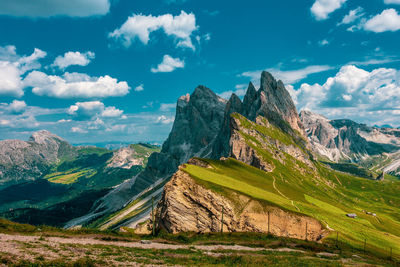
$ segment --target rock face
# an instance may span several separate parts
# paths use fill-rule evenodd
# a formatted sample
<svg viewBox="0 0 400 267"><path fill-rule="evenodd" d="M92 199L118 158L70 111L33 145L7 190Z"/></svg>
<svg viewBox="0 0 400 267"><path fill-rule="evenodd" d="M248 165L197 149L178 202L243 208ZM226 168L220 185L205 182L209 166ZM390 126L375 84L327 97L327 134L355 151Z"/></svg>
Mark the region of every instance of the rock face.
<svg viewBox="0 0 400 267"><path fill-rule="evenodd" d="M152 154L145 170L130 180L124 183L96 202L90 214L72 221L67 225L68 227L84 223L102 215L119 210L126 204L140 196L141 192L171 178L180 164L187 162L192 157L218 158L222 157L233 156L248 163L267 171L271 170L272 166L264 163L254 149L241 147L243 143L238 140L232 142L237 136L232 133L231 114L238 113L254 121L260 116L264 116L269 121L286 132L298 137L299 141L307 143L306 139L303 135L304 131L295 107L286 89L281 81L276 81L268 72L262 72L261 86L258 92L251 83L243 102L234 94L228 102L219 97L209 89L203 86L198 86L192 94L180 97L177 103L175 122L168 138L164 143L161 152Z"/></svg>
<svg viewBox="0 0 400 267"><path fill-rule="evenodd" d="M213 141L220 130L224 117L224 113L226 101L218 96L209 89L203 86L198 86L191 96L187 96L181 97L178 101L175 121L171 132L168 138L163 145L162 152L170 154L173 157L180 163L185 162L190 159L193 155L200 154L205 154L209 153L210 145Z"/></svg>
<svg viewBox="0 0 400 267"><path fill-rule="evenodd" d="M69 155L74 155L75 151L71 145L63 139L47 131L43 130L34 133L29 139L29 141L13 140L8 140L0 141L0 187L15 184L20 182L36 180L48 171L49 167L54 164L62 157Z"/></svg>
<svg viewBox="0 0 400 267"><path fill-rule="evenodd" d="M270 122L274 123L285 131L291 131L291 129L286 125L289 124L293 130L296 130L304 135L304 128L299 117L297 110L288 91L286 90L282 81L276 81L270 73L263 71L261 77L260 84L260 88L257 92L251 83L243 101L244 111L243 115L251 120L255 120L260 115L266 117Z"/></svg>
<svg viewBox="0 0 400 267"><path fill-rule="evenodd" d="M214 192L203 187L197 183L187 174L183 170L179 170L166 185L160 202L159 202L156 215L158 227L165 229L170 233L187 232L219 232L221 228L222 207L224 208L223 215L223 232L259 232L268 233L268 226L270 233L274 235L300 239L318 240L323 232L323 227L318 221L312 218L291 213L272 206L267 206L242 194L233 193L240 204L231 202L230 200ZM192 161L188 163L196 163Z"/></svg>
<svg viewBox="0 0 400 267"><path fill-rule="evenodd" d="M263 160L261 155L259 155L255 149L248 145L240 132L244 132L249 135L256 138L258 137L258 132L249 130L241 126L241 123L239 119L232 117L230 125L231 133L229 140L230 147L230 151L229 156L234 158L247 164L268 172L272 171L275 167L270 163L268 163Z"/></svg>
<svg viewBox="0 0 400 267"><path fill-rule="evenodd" d="M80 218L75 219L67 223L66 227L71 227L86 223L98 217L118 210L122 208L129 202L137 198L144 191L155 186L171 177L178 168L178 166L194 156L204 157L211 152L212 143L220 130L221 125L224 118L224 112L226 101L204 86L198 86L192 94L183 96L178 99L174 124L168 139L164 143L160 153L153 153L149 158L145 170L116 188L95 203L90 213Z"/></svg>
<svg viewBox="0 0 400 267"><path fill-rule="evenodd" d="M116 168L129 169L134 166L145 166L147 163L147 158L156 150L155 146L144 144L137 144L124 147L120 148L114 152L112 157L107 163L107 168Z"/></svg>
<svg viewBox="0 0 400 267"><path fill-rule="evenodd" d="M332 161L336 161L345 160L360 163L373 157L381 155L385 153L394 153L400 151L400 137L399 139L400 130L396 129L384 129L372 127L363 124L359 124L350 120L330 120L320 115L307 111L303 111L299 114L305 127L307 135L309 139L314 152L323 157Z"/></svg>

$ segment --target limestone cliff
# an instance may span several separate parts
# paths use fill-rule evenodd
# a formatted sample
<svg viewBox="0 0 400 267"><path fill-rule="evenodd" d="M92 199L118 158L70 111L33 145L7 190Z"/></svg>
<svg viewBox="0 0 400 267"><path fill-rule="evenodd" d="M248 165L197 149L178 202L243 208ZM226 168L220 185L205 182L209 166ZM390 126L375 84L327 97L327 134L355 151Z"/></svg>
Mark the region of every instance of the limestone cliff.
<svg viewBox="0 0 400 267"><path fill-rule="evenodd" d="M323 234L324 228L316 219L286 211L275 206L270 206L239 193L233 192L231 197L238 200L234 203L229 199L206 188L199 184L184 171L185 166L181 166L179 171L175 173L171 180L165 185L162 197L157 207L156 216L157 227L164 229L171 233L186 232L217 232L221 230L222 209L223 207L223 232L257 232L270 233L274 235L279 236L301 239L316 240L320 239ZM188 161L192 164L199 164L194 161Z"/></svg>

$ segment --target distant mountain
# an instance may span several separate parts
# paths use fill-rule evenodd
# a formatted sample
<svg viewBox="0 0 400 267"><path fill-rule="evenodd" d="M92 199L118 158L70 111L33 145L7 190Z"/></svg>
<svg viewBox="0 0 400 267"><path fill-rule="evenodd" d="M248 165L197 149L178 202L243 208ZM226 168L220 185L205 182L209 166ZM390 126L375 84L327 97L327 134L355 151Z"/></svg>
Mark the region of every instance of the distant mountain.
<svg viewBox="0 0 400 267"><path fill-rule="evenodd" d="M44 130L36 132L30 137L28 141L14 140L6 140L0 141L0 188L6 186L28 181L33 181L39 178L44 174L48 172L52 165L56 164L61 159L65 157L72 157L77 154L75 148L70 145L67 141L47 131Z"/></svg>
<svg viewBox="0 0 400 267"><path fill-rule="evenodd" d="M29 141L11 140L0 141L0 168L1 172L0 181L0 216L17 221L39 224L61 225L72 218L88 212L94 201L102 196L115 186L136 175L146 166L148 157L154 152L160 149L156 146L141 144L136 144L113 151L92 146L72 146L65 140L47 131L34 132ZM81 202L77 209L77 201Z"/></svg>
<svg viewBox="0 0 400 267"><path fill-rule="evenodd" d="M399 174L400 170L400 129L370 127L364 124L360 124L353 121L344 119L338 120L330 120L320 115L307 111L301 111L300 116L305 128L313 151L322 159L335 162L352 162L360 164L374 170L379 171L384 170L393 174Z"/></svg>

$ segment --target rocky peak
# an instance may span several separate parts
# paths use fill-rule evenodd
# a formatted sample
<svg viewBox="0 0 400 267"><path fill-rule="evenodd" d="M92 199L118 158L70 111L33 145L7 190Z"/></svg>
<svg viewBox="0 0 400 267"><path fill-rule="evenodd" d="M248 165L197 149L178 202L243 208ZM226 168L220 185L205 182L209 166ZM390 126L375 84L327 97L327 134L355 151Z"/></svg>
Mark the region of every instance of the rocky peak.
<svg viewBox="0 0 400 267"><path fill-rule="evenodd" d="M257 115L262 115L279 124L279 120L281 119L287 122L293 129L298 131L305 136L304 128L301 122L296 108L289 93L286 89L282 81L276 81L272 75L264 70L261 77L259 94L260 96L261 105Z"/></svg>
<svg viewBox="0 0 400 267"><path fill-rule="evenodd" d="M243 115L253 121L260 115L265 117L286 132L293 134L291 130L296 130L305 136L304 128L301 122L296 108L289 93L286 89L282 81L277 81L269 72L263 71L260 80L260 89L257 91L252 83L250 83L243 102ZM290 127L287 127L289 123Z"/></svg>
<svg viewBox="0 0 400 267"><path fill-rule="evenodd" d="M29 141L44 145L48 144L50 142L55 141L62 142L66 142L65 140L58 136L46 130L39 130L41 131L34 132L29 139Z"/></svg>
<svg viewBox="0 0 400 267"><path fill-rule="evenodd" d="M276 90L277 86L277 82L273 76L269 72L265 71L263 71L261 75L260 86L263 90L269 91L273 91Z"/></svg>
<svg viewBox="0 0 400 267"><path fill-rule="evenodd" d="M174 157L180 164L186 161L195 154L200 154L207 150L207 146L209 146L219 132L224 116L226 101L218 96L208 88L204 86L198 86L190 96L186 95L178 100L178 106L173 127L169 136L163 146L162 152L167 153Z"/></svg>
<svg viewBox="0 0 400 267"><path fill-rule="evenodd" d="M308 110L302 110L299 115L300 118L305 128L306 127L307 129L307 126L318 121L322 121L329 122L330 120L322 115L318 114Z"/></svg>

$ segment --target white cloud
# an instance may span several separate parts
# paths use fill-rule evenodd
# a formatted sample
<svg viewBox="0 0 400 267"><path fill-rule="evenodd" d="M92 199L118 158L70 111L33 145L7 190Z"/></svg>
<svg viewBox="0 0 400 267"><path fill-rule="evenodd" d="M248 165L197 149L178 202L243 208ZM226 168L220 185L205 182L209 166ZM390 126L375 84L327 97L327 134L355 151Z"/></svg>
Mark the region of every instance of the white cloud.
<svg viewBox="0 0 400 267"><path fill-rule="evenodd" d="M353 22L362 17L365 15L364 10L362 7L357 7L356 9L352 10L346 15L345 15L340 23L338 23L338 25L347 24L353 23Z"/></svg>
<svg viewBox="0 0 400 267"><path fill-rule="evenodd" d="M318 42L320 43L317 43L321 46L325 46L329 44L330 42L326 39L324 39Z"/></svg>
<svg viewBox="0 0 400 267"><path fill-rule="evenodd" d="M176 104L174 103L161 103L159 110L162 111L168 111L172 110L176 108Z"/></svg>
<svg viewBox="0 0 400 267"><path fill-rule="evenodd" d="M122 115L123 111L123 110L118 109L112 106L113 107L108 107L104 109L104 110L101 114L102 117L106 117L111 118L120 117Z"/></svg>
<svg viewBox="0 0 400 267"><path fill-rule="evenodd" d="M5 109L8 113L13 114L21 114L26 110L27 106L28 105L24 102L26 101L13 100L10 104L6 105Z"/></svg>
<svg viewBox="0 0 400 267"><path fill-rule="evenodd" d="M139 85L136 87L135 87L134 91L139 92L143 91L144 90L144 86L145 85L141 84Z"/></svg>
<svg viewBox="0 0 400 267"><path fill-rule="evenodd" d="M392 9L387 9L382 12L382 13L377 15L373 17L367 21L365 23L363 26L364 30L379 33L387 31L396 31L400 30L400 16L395 9L391 8Z"/></svg>
<svg viewBox="0 0 400 267"><path fill-rule="evenodd" d="M169 124L173 123L174 122L174 118L172 117L167 117L164 115L162 115L157 118L156 123Z"/></svg>
<svg viewBox="0 0 400 267"><path fill-rule="evenodd" d="M294 99L299 109L308 109L325 115L331 118L349 118L358 121L371 124L382 124L383 120L394 125L399 125L399 117L392 116L393 112L400 110L400 73L397 69L379 68L369 72L352 65L347 65L342 67L336 75L327 79L323 85L317 84L302 84L298 90L293 90L293 88L288 88Z"/></svg>
<svg viewBox="0 0 400 267"><path fill-rule="evenodd" d="M105 129L107 130L104 131L109 132L124 132L126 130L127 126L128 125L122 124L115 124L117 125L113 125Z"/></svg>
<svg viewBox="0 0 400 267"><path fill-rule="evenodd" d="M329 14L342 7L342 5L348 0L316 0L312 6L311 9L312 14L314 15L317 20L323 20L328 19L329 15Z"/></svg>
<svg viewBox="0 0 400 267"><path fill-rule="evenodd" d="M388 57L384 58L373 58L367 59L363 61L352 61L346 64L349 65L365 66L374 65L378 65L385 64L389 63L396 62L400 61L400 59L393 57Z"/></svg>
<svg viewBox="0 0 400 267"><path fill-rule="evenodd" d="M91 60L95 58L95 53L94 53L90 51L83 53L69 51L71 52L66 52L63 56L59 56L57 57L52 65L53 66L63 70L69 66L73 65L86 66L91 62Z"/></svg>
<svg viewBox="0 0 400 267"><path fill-rule="evenodd" d="M20 71L16 65L15 67L15 64L5 61L0 61L0 95L8 95L13 96L20 97L24 94L22 81L21 80L21 75Z"/></svg>
<svg viewBox="0 0 400 267"><path fill-rule="evenodd" d="M0 47L0 95L7 95L11 96L20 97L24 94L24 87L21 76L28 71L33 69L37 69L41 67L41 65L38 61L46 56L46 52L39 49L35 48L33 53L28 56L19 56L16 52L16 46L6 46L4 47Z"/></svg>
<svg viewBox="0 0 400 267"><path fill-rule="evenodd" d="M172 58L172 57L168 55L164 55L163 60L157 67L158 68L151 68L151 72L155 73L162 72L171 72L175 70L177 68L184 68L185 64L183 60L181 60L178 58Z"/></svg>
<svg viewBox="0 0 400 267"><path fill-rule="evenodd" d="M92 77L86 74L78 73L70 73L66 72L63 76L49 75L39 71L32 71L24 80L24 85L27 86L33 87L32 92L41 96L47 96L59 98L87 98L100 97L123 96L129 93L130 88L125 81L118 82L118 80L107 75L99 77Z"/></svg>
<svg viewBox="0 0 400 267"><path fill-rule="evenodd" d="M76 120L81 121L95 118L99 119L99 117L110 118L114 118L119 117L123 114L123 110L120 110L113 106L107 107L100 101L89 101L87 102L78 102L70 106L67 113L73 116Z"/></svg>
<svg viewBox="0 0 400 267"><path fill-rule="evenodd" d="M83 129L79 127L72 127L71 130L72 133L88 133L88 131Z"/></svg>
<svg viewBox="0 0 400 267"><path fill-rule="evenodd" d="M66 1L58 0L37 0L33 1L19 0L14 0L10 1L0 1L0 15L6 15L20 17L30 17L34 18L41 17L64 16L77 17L84 17L98 15L104 15L108 13L110 6L109 0L70 0Z"/></svg>
<svg viewBox="0 0 400 267"><path fill-rule="evenodd" d="M26 115L28 116L22 115L16 115L18 116L14 116L0 119L0 128L21 129L32 129L36 128L40 126L40 124L33 115Z"/></svg>
<svg viewBox="0 0 400 267"><path fill-rule="evenodd" d="M282 80L285 84L289 84L296 83L300 81L308 76L312 74L323 72L332 69L333 67L326 65L312 65L306 67L302 69L285 71L275 68L270 68L266 70L271 73L275 78ZM262 70L258 70L256 71L248 71L241 74L241 76L250 77L253 81L257 81L260 79Z"/></svg>
<svg viewBox="0 0 400 267"><path fill-rule="evenodd" d="M109 37L121 40L125 47L129 47L136 38L140 40L143 44L147 45L151 37L152 32L162 29L166 35L175 38L178 47L187 47L195 50L191 38L192 33L197 30L195 14L191 13L188 14L182 10L180 15L175 16L168 14L157 16L137 14L130 16L124 24L119 28L110 33Z"/></svg>
<svg viewBox="0 0 400 267"><path fill-rule="evenodd" d="M400 0L384 0L384 3L387 4L400 4Z"/></svg>

